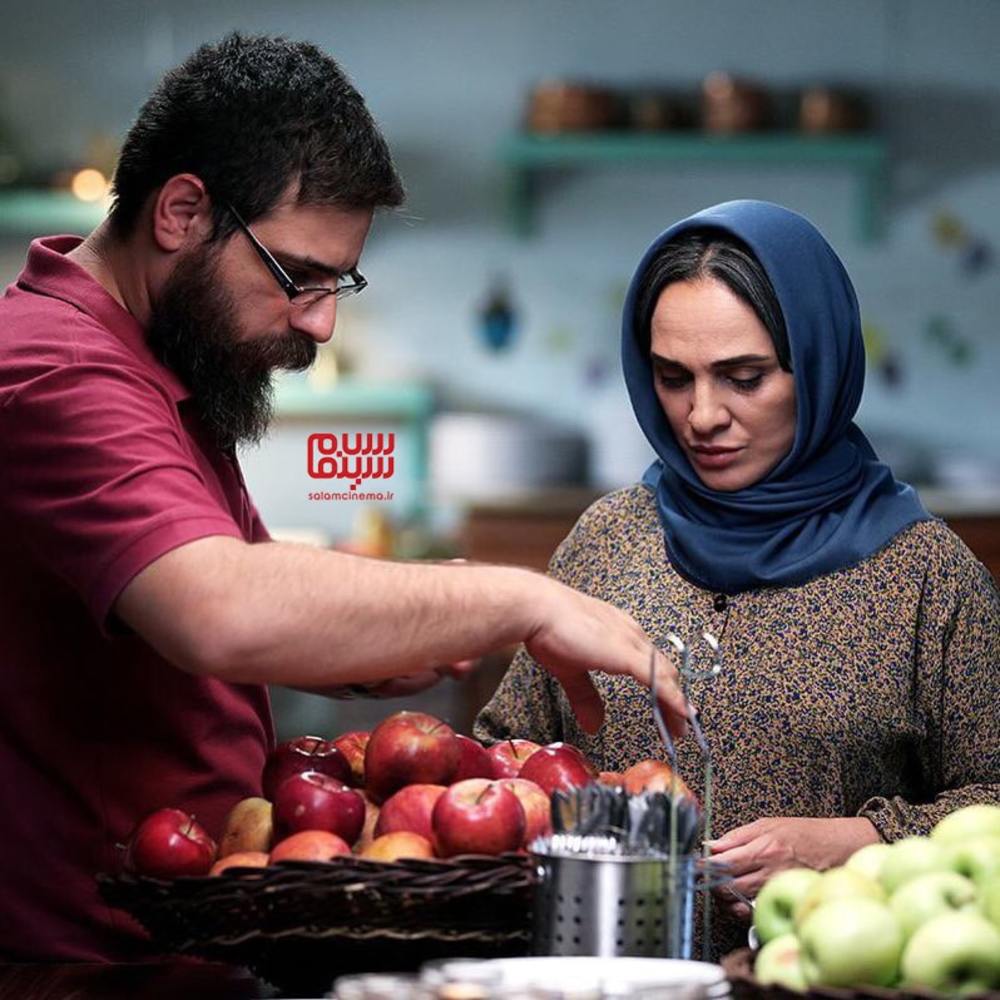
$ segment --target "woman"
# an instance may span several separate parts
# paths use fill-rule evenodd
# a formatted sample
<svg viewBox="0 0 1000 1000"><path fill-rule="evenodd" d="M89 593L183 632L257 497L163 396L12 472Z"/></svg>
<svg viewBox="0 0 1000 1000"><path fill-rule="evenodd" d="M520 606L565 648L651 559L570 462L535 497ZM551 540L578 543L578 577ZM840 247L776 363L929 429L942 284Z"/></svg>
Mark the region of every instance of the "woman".
<svg viewBox="0 0 1000 1000"><path fill-rule="evenodd" d="M724 666L719 676L687 682L716 766L713 856L730 867L737 891L752 898L770 875L789 866L833 867L864 844L927 832L944 814L975 801L1000 801L1000 600L994 581L956 535L926 512L911 488L895 480L852 421L862 394L864 359L858 307L849 278L827 242L807 220L774 204L740 200L710 208L668 229L647 251L630 286L623 317L623 364L633 408L658 457L639 484L597 500L560 546L549 569L559 580L627 609L662 646L671 631L693 641L706 629L721 639ZM480 738L520 737L579 744L603 770L621 770L642 758L663 756L642 687L626 678L595 677L608 706L607 721L593 738L580 731L556 685L522 650L476 725ZM721 953L744 942L749 909L726 893L714 947ZM692 739L677 747L684 780L701 791L701 759Z"/></svg>

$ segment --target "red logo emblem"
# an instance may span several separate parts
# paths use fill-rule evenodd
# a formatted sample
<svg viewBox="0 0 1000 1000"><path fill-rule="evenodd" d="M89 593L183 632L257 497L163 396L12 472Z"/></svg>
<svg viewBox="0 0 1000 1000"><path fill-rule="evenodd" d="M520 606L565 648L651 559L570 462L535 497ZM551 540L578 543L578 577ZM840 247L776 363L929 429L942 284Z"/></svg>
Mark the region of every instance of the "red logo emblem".
<svg viewBox="0 0 1000 1000"><path fill-rule="evenodd" d="M354 493L363 481L373 479L390 479L394 473L394 455L395 433L357 433L345 432L340 434L326 433L310 434L307 441L309 477L316 479L341 479L350 481L350 491Z"/></svg>

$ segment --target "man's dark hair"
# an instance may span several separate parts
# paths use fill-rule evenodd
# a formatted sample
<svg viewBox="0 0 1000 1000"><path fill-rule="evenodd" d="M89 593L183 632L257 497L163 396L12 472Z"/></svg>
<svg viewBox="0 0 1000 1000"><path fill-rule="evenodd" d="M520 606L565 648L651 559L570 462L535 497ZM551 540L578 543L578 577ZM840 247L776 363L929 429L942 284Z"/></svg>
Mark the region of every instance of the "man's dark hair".
<svg viewBox="0 0 1000 1000"><path fill-rule="evenodd" d="M791 372L791 362L788 335L781 308L771 282L759 260L745 243L722 230L703 229L687 231L662 248L643 274L636 299L635 329L645 352L650 346L652 316L661 293L671 283L710 277L722 282L739 298L752 308L770 335L781 369Z"/></svg>
<svg viewBox="0 0 1000 1000"><path fill-rule="evenodd" d="M309 43L231 33L216 44L204 44L180 66L168 72L141 109L125 140L115 175L111 226L120 237L131 233L147 197L175 174L190 172L202 179L213 201L216 238L228 236L236 226L225 206L231 202L249 222L271 210L292 183L298 183L297 203L333 205L349 209L393 208L402 202L404 193L387 145L360 96L334 60Z"/></svg>

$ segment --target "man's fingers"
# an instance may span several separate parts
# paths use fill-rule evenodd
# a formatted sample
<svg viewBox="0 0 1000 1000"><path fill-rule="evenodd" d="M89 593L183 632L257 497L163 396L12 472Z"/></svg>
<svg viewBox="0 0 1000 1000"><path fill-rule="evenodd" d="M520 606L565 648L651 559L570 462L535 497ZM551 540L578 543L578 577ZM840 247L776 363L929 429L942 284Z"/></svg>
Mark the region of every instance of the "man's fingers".
<svg viewBox="0 0 1000 1000"><path fill-rule="evenodd" d="M586 733L592 734L597 732L604 720L604 705L600 695L588 674L584 673L565 673L561 672L556 675L563 688L580 725Z"/></svg>

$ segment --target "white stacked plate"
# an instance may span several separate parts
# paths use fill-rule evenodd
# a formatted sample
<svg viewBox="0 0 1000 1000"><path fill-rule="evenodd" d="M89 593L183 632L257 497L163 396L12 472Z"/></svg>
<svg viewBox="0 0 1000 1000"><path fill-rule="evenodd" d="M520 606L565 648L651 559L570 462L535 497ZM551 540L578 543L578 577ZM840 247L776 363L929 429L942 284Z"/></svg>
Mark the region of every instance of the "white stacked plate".
<svg viewBox="0 0 1000 1000"><path fill-rule="evenodd" d="M503 989L534 989L550 991L557 995L617 998L635 994L673 996L687 1000L728 1000L732 992L722 967L716 964L683 960L634 957L600 957L561 956L499 959L482 961L460 960L436 962L424 972L428 980L437 983L458 982L479 983Z"/></svg>

